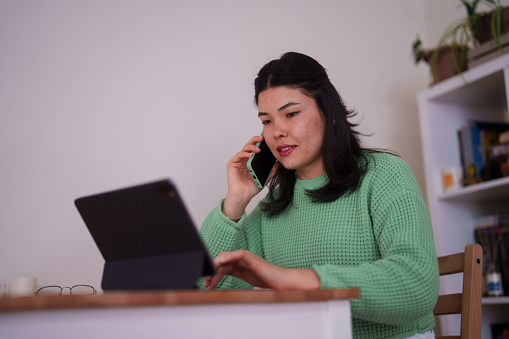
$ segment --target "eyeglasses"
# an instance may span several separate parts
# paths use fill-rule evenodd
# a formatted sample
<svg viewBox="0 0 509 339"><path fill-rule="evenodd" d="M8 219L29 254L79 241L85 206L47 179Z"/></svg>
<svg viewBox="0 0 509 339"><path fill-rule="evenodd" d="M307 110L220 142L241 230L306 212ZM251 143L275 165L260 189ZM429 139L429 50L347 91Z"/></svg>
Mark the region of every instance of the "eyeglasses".
<svg viewBox="0 0 509 339"><path fill-rule="evenodd" d="M64 287L53 285L45 286L38 289L35 295L42 296L49 296L62 295L64 290L69 289L69 295L92 295L98 293L92 286L88 285L75 285L71 287Z"/></svg>

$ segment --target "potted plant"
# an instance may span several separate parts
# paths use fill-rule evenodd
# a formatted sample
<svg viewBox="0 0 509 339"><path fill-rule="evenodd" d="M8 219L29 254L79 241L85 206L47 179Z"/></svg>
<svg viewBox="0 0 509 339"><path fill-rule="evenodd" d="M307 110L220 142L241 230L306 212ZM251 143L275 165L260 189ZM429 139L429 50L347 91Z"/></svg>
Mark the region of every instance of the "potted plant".
<svg viewBox="0 0 509 339"><path fill-rule="evenodd" d="M502 34L509 31L509 7L505 7L500 4L500 0L483 0L483 3L487 4L492 10L488 13L484 13L479 17L477 22L478 30L477 40L480 44L493 39L499 48L500 46L500 38Z"/></svg>
<svg viewBox="0 0 509 339"><path fill-rule="evenodd" d="M424 50L419 35L414 42L412 47L416 64L424 59L430 66L433 77L433 84L456 74L460 74L468 68L467 52L469 48L473 48L479 45L487 35L493 38L500 49L500 37L503 32L502 26L504 22L505 12L499 0L460 0L462 4L466 9L467 15L448 27L439 40L436 47L432 50ZM483 4L487 5L492 9L491 12L479 12L477 9L479 4ZM507 29L509 29L509 10L507 13ZM486 29L486 22L490 23ZM489 33L485 33L487 29Z"/></svg>
<svg viewBox="0 0 509 339"><path fill-rule="evenodd" d="M481 0L474 0L470 2L466 0L460 0L467 12L467 16L460 19L447 28L439 40L435 48L431 50L424 50L419 35L412 46L416 64L424 59L430 66L434 84L456 74L460 74L467 69L467 54L468 48L473 46L477 29L477 21L480 15L477 11L477 7Z"/></svg>
<svg viewBox="0 0 509 339"><path fill-rule="evenodd" d="M476 24L475 38L477 43L474 48L468 52L469 65L473 67L495 58L505 53L503 47L509 43L509 35L504 33L509 32L509 7L505 7L500 4L500 0L481 0L485 4L490 8L490 12L482 12L477 19Z"/></svg>
<svg viewBox="0 0 509 339"><path fill-rule="evenodd" d="M423 60L429 64L434 84L452 76L459 74L467 70L467 54L468 46L463 44L459 45L454 43L447 45L442 44L434 49L427 50L423 48L422 41L418 35L412 47L416 65Z"/></svg>

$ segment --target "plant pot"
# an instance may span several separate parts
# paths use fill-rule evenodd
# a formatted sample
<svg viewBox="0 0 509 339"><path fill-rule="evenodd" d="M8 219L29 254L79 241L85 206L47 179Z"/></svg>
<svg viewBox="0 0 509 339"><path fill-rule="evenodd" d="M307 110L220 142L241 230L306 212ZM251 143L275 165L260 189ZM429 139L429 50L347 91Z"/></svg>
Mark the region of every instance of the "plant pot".
<svg viewBox="0 0 509 339"><path fill-rule="evenodd" d="M492 13L489 13L480 17L477 22L477 25L479 40L478 42L481 44L485 42L489 41L493 39L491 28ZM509 7L503 7L501 14L501 29L500 34L502 35L507 32L509 32Z"/></svg>
<svg viewBox="0 0 509 339"><path fill-rule="evenodd" d="M429 64L433 79L433 83L435 84L443 80L458 74L467 70L468 66L468 62L466 56L467 47L458 47L453 49L449 46L445 47L442 47L438 53L435 59L433 59L434 50L428 51L424 59Z"/></svg>

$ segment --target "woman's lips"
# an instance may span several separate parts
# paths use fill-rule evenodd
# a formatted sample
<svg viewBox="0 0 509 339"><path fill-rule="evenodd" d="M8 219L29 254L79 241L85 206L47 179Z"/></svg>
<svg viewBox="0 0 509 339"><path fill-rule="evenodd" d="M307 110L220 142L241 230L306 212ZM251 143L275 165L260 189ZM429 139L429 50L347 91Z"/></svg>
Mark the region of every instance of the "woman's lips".
<svg viewBox="0 0 509 339"><path fill-rule="evenodd" d="M286 145L281 145L277 147L277 151L278 151L280 156L285 156L289 154L294 150L296 146Z"/></svg>

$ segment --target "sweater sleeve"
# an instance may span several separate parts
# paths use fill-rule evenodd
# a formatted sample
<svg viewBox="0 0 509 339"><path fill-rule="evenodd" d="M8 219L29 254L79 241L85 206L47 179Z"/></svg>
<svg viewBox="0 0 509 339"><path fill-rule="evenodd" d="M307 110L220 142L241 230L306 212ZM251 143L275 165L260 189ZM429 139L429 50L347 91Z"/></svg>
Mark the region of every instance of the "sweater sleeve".
<svg viewBox="0 0 509 339"><path fill-rule="evenodd" d="M248 250L263 258L263 252L261 244L260 223L261 225L261 211L259 205L248 215L245 213L237 223L231 220L222 213L221 209L224 199L222 199L216 208L210 212L204 221L200 230L200 234L212 258L214 258L220 253L224 251L233 251L241 249ZM228 276L222 279L217 288L222 289L243 289L254 288L251 285L236 277ZM199 279L198 286L203 289L203 279Z"/></svg>
<svg viewBox="0 0 509 339"><path fill-rule="evenodd" d="M348 267L333 265L313 266L320 278L322 288L360 287L361 291L361 298L352 300L352 317L389 325L405 325L413 322L431 312L437 300L439 287L438 267L430 218L420 190L408 165L404 164L393 168L392 173L384 173L374 178L372 187L369 194L370 213L374 236L378 247L380 259Z"/></svg>

